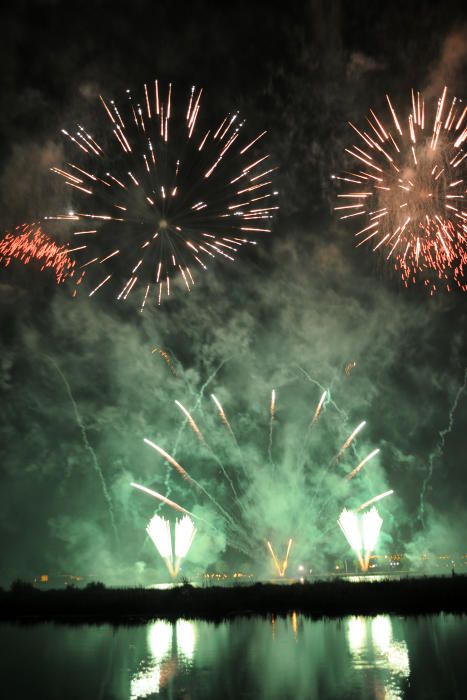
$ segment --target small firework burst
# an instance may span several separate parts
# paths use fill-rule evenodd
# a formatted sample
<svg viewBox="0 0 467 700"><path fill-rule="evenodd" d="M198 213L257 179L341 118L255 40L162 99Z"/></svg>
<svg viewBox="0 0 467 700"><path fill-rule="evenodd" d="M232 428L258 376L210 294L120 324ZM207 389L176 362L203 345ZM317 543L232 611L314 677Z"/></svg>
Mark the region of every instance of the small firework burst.
<svg viewBox="0 0 467 700"><path fill-rule="evenodd" d="M160 305L162 297L170 295L174 277L178 277L189 291L193 287L197 272L206 270L209 262L218 256L233 262L241 247L252 245L271 231L271 220L278 207L272 177L275 167L271 164L270 155L260 152L266 130L249 138L245 134L245 122L236 111L209 125L204 119L202 107L202 89L192 88L186 100L178 100L171 84L163 88L156 79L153 85L145 84L139 98L127 90L126 99L120 104L101 96L100 101L109 129L108 138L98 137L79 124L72 130L61 130L74 151L73 159L51 170L62 178L73 197L72 211L45 218L71 225L73 234L81 243L76 265L90 278L90 296L109 283L116 285L118 299L125 299L135 290L140 289L141 311L149 300Z"/></svg>
<svg viewBox="0 0 467 700"><path fill-rule="evenodd" d="M68 245L55 243L41 228L37 223L23 224L15 228L13 233L7 232L0 241L0 263L7 267L13 260L17 260L26 265L33 262L37 262L41 270L50 269L54 272L57 284L62 284L67 278L75 276L75 263L70 254L77 251Z"/></svg>
<svg viewBox="0 0 467 700"><path fill-rule="evenodd" d="M420 280L433 293L442 286L449 291L456 285L463 290L467 290L466 270L467 260L467 213L465 209L465 168L467 163L465 145L467 134L467 109L456 96L449 100L446 87L434 106L425 102L422 95L413 91L408 115L398 116L390 98L386 95L387 115L379 118L371 108L366 128L349 123L359 140L345 151L353 161L352 169L339 176L332 176L343 186L338 195L339 203L335 208L342 219L349 220L358 225L356 233L357 247L366 244L383 254L385 261L392 264L406 287Z"/></svg>

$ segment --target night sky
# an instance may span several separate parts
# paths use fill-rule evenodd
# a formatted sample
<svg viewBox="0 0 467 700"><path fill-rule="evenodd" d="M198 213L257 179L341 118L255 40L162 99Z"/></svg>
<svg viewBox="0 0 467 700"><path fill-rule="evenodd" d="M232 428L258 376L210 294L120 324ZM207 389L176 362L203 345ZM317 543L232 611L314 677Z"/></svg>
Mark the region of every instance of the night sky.
<svg viewBox="0 0 467 700"><path fill-rule="evenodd" d="M279 168L274 180L280 193L280 211L271 234L254 251L242 251L234 265L216 260L190 295L180 287L169 301L140 315L138 301L117 302L112 289L89 299L85 292L72 299L71 287L55 285L52 273L16 262L0 272L0 583L48 572L67 572L132 583L164 571L143 529L158 504L129 486L132 480L158 490L209 521L215 529L200 526L190 562L193 571L210 567L268 572L264 538L271 537L280 548L292 535L296 543L294 559L324 569L349 553L336 523L339 512L389 488L396 492L378 507L384 521L380 552L406 552L415 558L422 553L464 553L466 528L465 425L467 418L467 318L464 294L458 290L429 297L421 285L405 289L395 273L366 247L355 250L351 227L337 219L332 174L343 169L343 152L351 137L347 121L362 122L370 106L379 111L388 92L402 106L409 98L411 86L435 97L446 83L452 94L466 97L467 19L461 0L416 3L319 0L283 3L276 11L270 3L184 3L137 0L125 4L19 0L0 9L2 36L0 80L0 231L70 206L69 195L48 169L67 160L60 129L79 122L100 133L105 126L97 95L119 98L128 86L136 90L156 77L186 92L193 83L205 88L205 108L212 119L238 108L254 134L268 128L268 149ZM219 508L185 481L142 441L145 436L172 453L244 530L252 542L252 557L238 550ZM324 387L330 390L331 401L309 445L305 473L298 468L304 433ZM342 486L342 474L377 446L382 452L348 493ZM216 452L217 462L196 439L173 402L178 399L192 411ZM343 441L362 419L368 422L346 463L328 466ZM217 416L210 394L220 398L243 451L243 459ZM272 455L268 455L270 390L278 393ZM236 504L218 462L225 466L242 496ZM170 354L174 371L169 367L155 346Z"/></svg>

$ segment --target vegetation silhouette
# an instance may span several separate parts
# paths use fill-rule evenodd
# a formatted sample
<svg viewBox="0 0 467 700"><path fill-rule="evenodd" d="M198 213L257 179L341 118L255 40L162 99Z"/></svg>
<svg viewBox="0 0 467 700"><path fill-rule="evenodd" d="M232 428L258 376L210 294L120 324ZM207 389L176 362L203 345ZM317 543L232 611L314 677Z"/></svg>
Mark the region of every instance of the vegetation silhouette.
<svg viewBox="0 0 467 700"><path fill-rule="evenodd" d="M313 618L384 614L419 615L438 613L467 613L467 576L458 574L454 577L414 577L397 580L367 581L353 582L337 578L331 580L280 585L272 583L257 583L250 585L230 587L194 587L186 581L170 589L110 588L99 582L90 583L85 588L39 589L26 582L15 581L9 591L0 590L0 619L21 622L60 621L73 623L96 622L120 624L140 623L157 618L176 619L180 617L218 621L239 616L285 615L294 611Z"/></svg>

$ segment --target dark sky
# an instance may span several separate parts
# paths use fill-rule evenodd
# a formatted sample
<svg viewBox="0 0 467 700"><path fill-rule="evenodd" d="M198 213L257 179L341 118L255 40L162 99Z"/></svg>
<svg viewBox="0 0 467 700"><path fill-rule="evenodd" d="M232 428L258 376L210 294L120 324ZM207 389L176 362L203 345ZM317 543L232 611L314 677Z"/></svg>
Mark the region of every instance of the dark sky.
<svg viewBox="0 0 467 700"><path fill-rule="evenodd" d="M324 545L315 520L326 516L332 529L340 508L391 487L397 493L382 504L384 551L462 551L466 524L465 433L467 398L461 391L467 366L466 301L460 290L429 297L420 286L405 290L397 277L366 249L355 250L350 230L333 215L335 196L329 176L343 167L343 150L349 139L347 120L361 121L370 106L381 107L386 91L402 104L413 86L433 95L447 82L453 94L465 95L466 15L462 2L288 2L273 10L271 3L187 3L147 1L78 3L22 0L1 8L0 230L45 216L64 196L48 169L64 158L60 128L78 122L100 129L96 95L116 96L157 77L185 88L194 83L205 87L207 107L216 115L239 108L255 132L268 128L268 147L280 169L276 177L281 209L272 234L255 253L242 254L234 266L217 262L190 296L181 292L161 308L140 314L133 303L118 304L111 295L73 298L46 273L17 263L0 272L0 480L0 579L47 571L71 571L134 580L137 572L159 565L143 531L155 504L127 486L132 479L166 493L215 521L218 532L199 532L193 565L251 563L229 545L226 529L211 503L179 481L141 440L146 436L171 451L208 488L216 500L240 516L215 461L201 449L181 421L174 399L184 402L204 425L219 456L234 473L244 497L244 527L260 541L270 533L283 542L293 531L300 555L314 562ZM353 458L380 446L380 458L352 495L345 495L335 475L322 469L344 438L364 418L368 423ZM311 447L305 482L299 482L296 469L301 430L319 400L321 386L332 390L327 422ZM216 421L209 396L213 391L222 399L254 475L243 469ZM268 409L272 387L278 394L277 456L280 479L268 462ZM325 552L331 560L346 551L340 533L333 531L334 540ZM155 344L171 353L177 377L153 349ZM357 365L348 378L342 369L353 360Z"/></svg>

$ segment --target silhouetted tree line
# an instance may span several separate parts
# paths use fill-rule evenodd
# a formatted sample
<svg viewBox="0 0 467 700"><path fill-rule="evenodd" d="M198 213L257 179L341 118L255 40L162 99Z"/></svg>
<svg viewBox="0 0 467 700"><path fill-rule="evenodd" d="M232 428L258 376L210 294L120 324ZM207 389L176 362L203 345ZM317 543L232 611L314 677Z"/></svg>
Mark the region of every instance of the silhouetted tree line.
<svg viewBox="0 0 467 700"><path fill-rule="evenodd" d="M182 617L201 618L214 621L239 616L285 614L295 611L313 617L340 617L346 615L369 615L385 613L408 615L428 614L442 612L467 613L467 575L457 575L450 577L425 577L394 580L350 582L342 579L301 584L281 585L257 583L249 586L196 588L186 582L169 590L137 588L107 588L103 583L94 582L81 589L70 586L65 589L39 589L23 581L15 581L9 591L0 590L0 619L23 621L61 620L67 622L89 621L119 623L139 622L161 617L171 619Z"/></svg>

